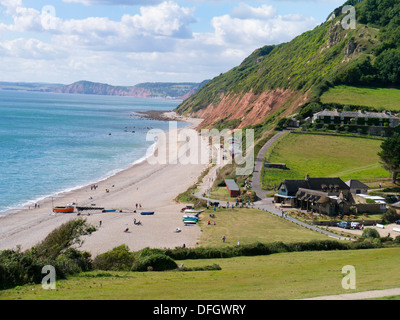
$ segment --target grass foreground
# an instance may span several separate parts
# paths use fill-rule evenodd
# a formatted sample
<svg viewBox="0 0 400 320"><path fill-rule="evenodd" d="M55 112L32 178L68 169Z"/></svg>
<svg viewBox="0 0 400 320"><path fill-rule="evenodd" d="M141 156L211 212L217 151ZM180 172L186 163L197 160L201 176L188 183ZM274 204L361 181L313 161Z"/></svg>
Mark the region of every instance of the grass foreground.
<svg viewBox="0 0 400 320"><path fill-rule="evenodd" d="M218 271L201 271L181 272L177 271L159 272L101 272L95 271L81 274L58 281L55 290L45 290L39 285L28 285L0 292L0 299L87 300L138 300L142 299L147 300L234 300L238 299L251 300L299 299L318 296L348 293L397 287L400 282L398 267L400 260L400 248L389 248L346 251L281 253L267 256L247 257L240 257L224 259L190 260L181 261L188 267L207 265L218 263L222 269ZM346 290L342 288L342 268L347 265L354 266L356 273L356 289Z"/></svg>

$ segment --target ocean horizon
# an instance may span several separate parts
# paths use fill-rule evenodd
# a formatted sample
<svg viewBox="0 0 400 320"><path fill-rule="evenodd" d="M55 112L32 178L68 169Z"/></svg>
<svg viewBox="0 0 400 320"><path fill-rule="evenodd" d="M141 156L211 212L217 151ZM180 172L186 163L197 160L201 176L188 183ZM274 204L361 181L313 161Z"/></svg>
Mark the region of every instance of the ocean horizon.
<svg viewBox="0 0 400 320"><path fill-rule="evenodd" d="M182 101L174 100L113 96L83 95L17 91L0 91L0 216L40 203L43 199L101 181L135 164L145 160L147 150L155 143L146 139L148 131L154 129L168 131L169 123L165 121L146 119L135 112L152 110L171 111ZM178 127L185 126L185 123L178 123Z"/></svg>

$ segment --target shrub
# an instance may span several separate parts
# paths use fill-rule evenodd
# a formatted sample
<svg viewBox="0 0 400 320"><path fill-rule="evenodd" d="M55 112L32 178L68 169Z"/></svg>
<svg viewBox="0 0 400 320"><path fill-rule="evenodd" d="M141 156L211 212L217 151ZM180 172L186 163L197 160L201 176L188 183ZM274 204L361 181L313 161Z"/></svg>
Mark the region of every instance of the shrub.
<svg viewBox="0 0 400 320"><path fill-rule="evenodd" d="M151 267L153 271L159 271L172 270L177 268L178 267L174 260L170 257L164 254L159 253L155 253L155 254L146 255L137 259L134 263L131 269L133 271L147 271L149 267Z"/></svg>
<svg viewBox="0 0 400 320"><path fill-rule="evenodd" d="M207 271L218 270L222 270L220 266L217 264L212 264L214 265L209 265L201 267L183 267L178 270L180 271Z"/></svg>
<svg viewBox="0 0 400 320"><path fill-rule="evenodd" d="M135 257L133 253L129 251L129 249L126 245L122 245L112 249L112 250L99 255L94 259L93 264L94 269L110 271L126 271L130 270L135 260Z"/></svg>
<svg viewBox="0 0 400 320"><path fill-rule="evenodd" d="M400 219L400 215L396 213L396 212L393 208L389 208L382 216L382 218L385 222L390 223L394 223L395 221Z"/></svg>
<svg viewBox="0 0 400 320"><path fill-rule="evenodd" d="M363 230L362 237L365 238L371 238L375 239L376 238L380 238L379 232L375 229L370 228L366 228Z"/></svg>
<svg viewBox="0 0 400 320"><path fill-rule="evenodd" d="M46 258L55 259L62 253L73 245L81 245L83 241L81 240L81 236L90 234L96 230L96 228L89 224L87 222L85 219L75 219L67 222L51 232L43 241L34 247L35 252L38 256Z"/></svg>

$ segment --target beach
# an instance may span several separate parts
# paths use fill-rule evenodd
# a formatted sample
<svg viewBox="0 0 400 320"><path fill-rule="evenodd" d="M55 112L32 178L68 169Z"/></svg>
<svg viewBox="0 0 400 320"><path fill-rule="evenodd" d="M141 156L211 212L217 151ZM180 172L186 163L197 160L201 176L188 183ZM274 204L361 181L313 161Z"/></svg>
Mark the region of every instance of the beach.
<svg viewBox="0 0 400 320"><path fill-rule="evenodd" d="M0 218L0 250L9 249L15 249L18 245L23 250L27 250L41 241L53 230L69 220L83 218L99 229L92 234L83 238L84 242L80 250L90 252L93 257L125 243L133 252L146 247L159 248L171 248L184 245L188 247L195 246L200 236L200 229L197 225L183 226L181 209L184 205L173 201L179 194L185 191L196 182L200 174L207 168L208 164L202 162L186 164L180 161L168 161L164 163L156 163L160 156L159 150L167 150L167 154L175 154L184 143L177 144L173 139L168 139L183 130L196 128L202 120L179 117L173 113L166 113L170 119L186 121L188 126L178 129L173 129L166 135L167 139L159 139L155 153L146 160L101 181L69 192L48 198L40 202L38 207L33 206L5 216ZM52 207L58 205L65 205L69 203L76 203L80 206L93 206L116 210L115 212L83 211L78 217L77 210L73 213L52 213ZM140 211L154 211L154 215L141 215ZM199 143L200 152L207 152L204 144ZM141 222L141 225L134 225L134 219ZM175 233L174 228L180 228L181 232ZM203 139L197 134L198 140Z"/></svg>

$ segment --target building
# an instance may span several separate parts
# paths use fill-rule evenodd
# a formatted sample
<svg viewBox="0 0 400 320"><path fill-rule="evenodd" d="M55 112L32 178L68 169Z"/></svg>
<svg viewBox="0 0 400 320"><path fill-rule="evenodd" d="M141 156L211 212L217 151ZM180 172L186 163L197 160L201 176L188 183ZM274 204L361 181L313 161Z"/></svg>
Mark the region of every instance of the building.
<svg viewBox="0 0 400 320"><path fill-rule="evenodd" d="M235 180L231 179L225 179L224 182L225 180L226 187L229 193L230 197L238 197L240 194L240 189L238 185L236 184Z"/></svg>
<svg viewBox="0 0 400 320"><path fill-rule="evenodd" d="M368 112L360 110L358 111L342 111L335 109L337 110L324 110L315 114L314 114L312 123L316 122L324 124L332 124L345 125L347 124L362 125L383 127L386 126L391 127L395 127L400 124L400 119L396 116L386 111L378 112Z"/></svg>
<svg viewBox="0 0 400 320"><path fill-rule="evenodd" d="M400 201L389 205L391 207L396 211L396 213L400 214Z"/></svg>
<svg viewBox="0 0 400 320"><path fill-rule="evenodd" d="M356 194L367 194L368 192L369 187L358 180L349 180L345 182L350 188L350 192Z"/></svg>
<svg viewBox="0 0 400 320"><path fill-rule="evenodd" d="M333 215L340 212L339 201L340 198L345 201L350 197L350 187L339 178L311 178L307 174L304 180L289 180L285 179L278 187L278 193L274 195L274 201L283 205L286 206L309 210L319 209L320 211L324 207L323 211L327 214Z"/></svg>
<svg viewBox="0 0 400 320"><path fill-rule="evenodd" d="M349 214L350 212L361 213L381 213L387 211L385 199L381 197L367 195L368 187L357 180L350 180L345 183L339 178L311 178L307 175L304 180L285 180L279 185L278 192L274 197L275 202L287 207L291 207L331 216Z"/></svg>

